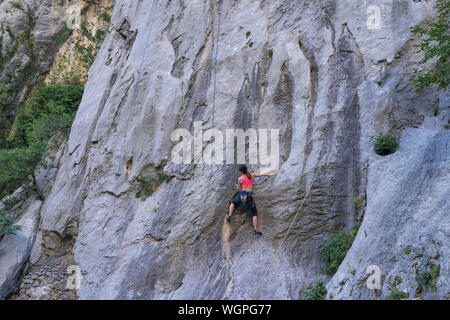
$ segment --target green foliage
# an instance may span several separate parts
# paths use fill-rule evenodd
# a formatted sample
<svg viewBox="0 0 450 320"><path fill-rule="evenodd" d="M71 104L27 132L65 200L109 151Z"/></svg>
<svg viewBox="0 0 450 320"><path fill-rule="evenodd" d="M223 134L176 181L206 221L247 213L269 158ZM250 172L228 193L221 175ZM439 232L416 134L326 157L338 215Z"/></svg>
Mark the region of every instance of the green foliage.
<svg viewBox="0 0 450 320"><path fill-rule="evenodd" d="M17 205L24 202L23 201L26 199L26 196L24 195L17 197L9 197L7 200L6 198L2 200L2 202L4 206L4 210L8 211L15 207Z"/></svg>
<svg viewBox="0 0 450 320"><path fill-rule="evenodd" d="M395 285L398 285L402 283L402 278L398 275L397 274L394 278Z"/></svg>
<svg viewBox="0 0 450 320"><path fill-rule="evenodd" d="M157 172L156 177L152 176L148 177L141 173L137 179L140 184L140 191L135 196L144 200L149 196L151 196L153 193L158 187L160 185L166 181L170 181L172 179L165 172L161 171Z"/></svg>
<svg viewBox="0 0 450 320"><path fill-rule="evenodd" d="M341 232L324 244L321 252L325 265L323 269L324 272L330 275L334 274L337 270L344 259L353 242L356 237L359 227L359 226L349 233Z"/></svg>
<svg viewBox="0 0 450 320"><path fill-rule="evenodd" d="M103 42L103 41L106 36L106 31L102 29L98 29L95 34L95 41L99 43Z"/></svg>
<svg viewBox="0 0 450 320"><path fill-rule="evenodd" d="M94 37L89 30L88 30L85 22L82 22L80 26L82 34L82 35L91 41L94 41Z"/></svg>
<svg viewBox="0 0 450 320"><path fill-rule="evenodd" d="M246 34L246 38L248 38L250 36L251 32L249 31L247 31Z"/></svg>
<svg viewBox="0 0 450 320"><path fill-rule="evenodd" d="M80 55L81 55L81 59L87 69L91 66L95 59L95 46L91 44L85 47L76 43L75 48Z"/></svg>
<svg viewBox="0 0 450 320"><path fill-rule="evenodd" d="M0 54L0 69L4 71L5 79L0 84L0 133L1 147L5 146L5 139L8 135L15 117L15 110L21 109L18 107L22 102L22 92L29 93L23 90L27 85L36 80L36 59L34 51L34 41L32 41L32 33L35 26L37 18L34 13L34 10L28 5L25 11L22 5L20 9L26 14L26 18L23 31L18 34L14 34L9 26L5 24L0 24L0 50L3 54ZM15 55L21 47L21 52L24 52L28 58L25 64L22 59L14 59ZM3 39L6 32L10 39L7 45L3 48Z"/></svg>
<svg viewBox="0 0 450 320"><path fill-rule="evenodd" d="M273 55L273 50L269 49L268 51L268 55L271 59Z"/></svg>
<svg viewBox="0 0 450 320"><path fill-rule="evenodd" d="M4 235L8 235L13 234L17 231L21 230L21 226L15 225L14 226L14 221L13 217L9 214L5 212L0 210L0 240L2 239Z"/></svg>
<svg viewBox="0 0 450 320"><path fill-rule="evenodd" d="M397 140L392 136L388 134L386 135L385 136L382 132L377 136L371 136L370 139L371 142L374 143L374 150L377 154L382 155L388 155L394 153L397 149L399 145Z"/></svg>
<svg viewBox="0 0 450 320"><path fill-rule="evenodd" d="M9 144L9 148L0 150L0 162L2 165L0 168L0 198L11 193L28 180L41 160L46 150L50 138L56 135L65 136L69 133L75 114L82 97L83 89L80 84L50 84L39 86L36 88L23 109L16 118L15 127L15 134L13 139Z"/></svg>
<svg viewBox="0 0 450 320"><path fill-rule="evenodd" d="M22 145L29 146L33 144L46 143L55 133L66 135L69 131L84 90L80 84L57 84L55 83L44 86L37 87L27 102L25 110L18 115L16 123L15 145Z"/></svg>
<svg viewBox="0 0 450 320"><path fill-rule="evenodd" d="M420 266L417 269L416 276L416 280L419 285L423 288L430 288L436 290L436 283L438 276L439 278L440 270L440 264L433 264L430 262L424 263L426 262L422 262Z"/></svg>
<svg viewBox="0 0 450 320"><path fill-rule="evenodd" d="M387 298L387 300L400 300L408 298L408 297L407 293L401 291L395 287L393 289L392 287L390 294Z"/></svg>
<svg viewBox="0 0 450 320"><path fill-rule="evenodd" d="M405 253L405 254L409 255L410 251L411 253L411 249L408 245L408 247L406 247L404 251Z"/></svg>
<svg viewBox="0 0 450 320"><path fill-rule="evenodd" d="M319 279L315 284L308 287L303 296L304 301L305 300L324 300L324 298L327 292L324 283L322 279Z"/></svg>
<svg viewBox="0 0 450 320"><path fill-rule="evenodd" d="M26 182L29 176L33 174L35 168L39 163L45 149L42 144L36 144L29 147L24 147L0 150L0 162L2 165L0 168L0 198L13 192L25 182Z"/></svg>
<svg viewBox="0 0 450 320"><path fill-rule="evenodd" d="M71 35L73 30L69 28L65 25L64 24L64 29L56 35L56 36L55 40L57 44L61 44L66 42L67 40Z"/></svg>
<svg viewBox="0 0 450 320"><path fill-rule="evenodd" d="M10 1L10 3L11 7L16 9L23 10L23 7L20 1Z"/></svg>
<svg viewBox="0 0 450 320"><path fill-rule="evenodd" d="M96 54L100 47L106 36L106 31L104 28L96 30L95 35L89 31L85 23L83 22L80 27L81 27L81 31L83 38L89 40L89 44L85 45L80 41L75 44L75 48L77 52L81 55L81 59L84 64L84 66L87 70L91 66L95 59ZM107 14L106 12L103 13Z"/></svg>
<svg viewBox="0 0 450 320"><path fill-rule="evenodd" d="M108 23L110 23L111 19L111 16L107 13L109 12L103 11L102 11L99 16L102 20Z"/></svg>
<svg viewBox="0 0 450 320"><path fill-rule="evenodd" d="M423 37L422 41L418 46L418 52L424 52L424 57L419 64L424 64L431 60L435 62L433 67L424 73L420 73L416 68L411 79L417 90L420 90L429 87L433 84L438 84L440 88L445 89L449 86L450 64L450 48L449 39L450 35L449 30L450 1L446 0L441 0L437 2L438 15L436 20L426 23L424 27L418 26L411 28L411 32L416 35Z"/></svg>

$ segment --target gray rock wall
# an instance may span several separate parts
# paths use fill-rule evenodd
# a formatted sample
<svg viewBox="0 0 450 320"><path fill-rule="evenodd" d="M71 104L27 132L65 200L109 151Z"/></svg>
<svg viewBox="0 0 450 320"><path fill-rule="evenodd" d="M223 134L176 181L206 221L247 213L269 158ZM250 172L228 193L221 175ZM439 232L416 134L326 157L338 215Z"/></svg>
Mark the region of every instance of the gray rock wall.
<svg viewBox="0 0 450 320"><path fill-rule="evenodd" d="M235 182L238 176L237 165L216 165L200 235L180 287L175 291L174 298L193 299L246 299L251 298L297 210L335 133L337 138L285 243L257 293L256 299L298 299L303 289L322 276L320 250L323 244L340 231L349 230L362 221L358 236L346 259L328 285L328 298L377 298L389 294L391 278L400 272L404 280L402 289L415 291L414 272L415 254L405 257L399 251L408 243L419 254L427 254L442 265L436 293L424 294L423 298L448 298L448 234L445 222L448 218L448 132L443 128L448 120L448 95L431 89L417 93L408 80L420 57L415 51L409 28L433 16L433 1L385 1L382 5L381 30L367 29L367 8L364 1L244 1L224 1L221 5L221 29L218 54L215 128L273 128L280 129L280 165L278 173L257 185L255 195L263 237L254 240L250 218L237 213L229 226L222 224L229 198L235 193ZM85 93L59 164L56 178L40 212L39 230L31 255L31 263L38 265L54 252L74 240L74 258L82 273L81 286L77 293L80 299L167 299L176 285L194 237L208 183L209 165L175 165L171 160L171 132L178 127L193 130L193 121L201 121L205 129L212 127L213 69L219 6L217 1L160 1L125 141L120 172L116 172L135 82L152 14L152 2L115 1L111 29L90 71ZM381 158L374 154L368 138L381 132L391 132L400 139L400 149L393 155ZM140 173L166 171L173 178L161 184L153 194L144 200L137 198ZM380 265L385 280L381 290L367 290L363 280L368 264ZM344 281L347 265L356 268L355 276ZM436 118L432 113L437 103L440 111ZM363 74L355 99L350 100ZM355 208L356 199L366 205L362 208ZM253 165L252 170L261 171L261 166ZM341 120L350 102L350 106L340 127Z"/></svg>

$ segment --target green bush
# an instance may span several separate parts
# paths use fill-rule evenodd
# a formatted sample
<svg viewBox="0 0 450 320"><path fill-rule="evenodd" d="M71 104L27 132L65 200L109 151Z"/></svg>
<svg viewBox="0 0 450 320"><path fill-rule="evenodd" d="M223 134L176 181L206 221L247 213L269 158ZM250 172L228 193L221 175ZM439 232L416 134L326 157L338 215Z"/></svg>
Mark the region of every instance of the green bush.
<svg viewBox="0 0 450 320"><path fill-rule="evenodd" d="M408 297L407 293L401 291L395 287L393 289L392 287L390 294L387 298L387 300L400 300L408 298Z"/></svg>
<svg viewBox="0 0 450 320"><path fill-rule="evenodd" d="M108 23L110 23L111 19L111 16L107 13L109 12L103 11L102 11L99 16L102 20Z"/></svg>
<svg viewBox="0 0 450 320"><path fill-rule="evenodd" d="M16 133L14 139L15 145L29 146L35 143L47 142L53 135L62 133L66 134L69 132L83 93L83 87L77 83L75 84L51 84L44 86L39 86L28 100L24 111L19 114L16 121Z"/></svg>
<svg viewBox="0 0 450 320"><path fill-rule="evenodd" d="M371 135L370 140L374 145L374 150L377 154L382 155L388 155L394 153L397 149L399 145L397 140L392 136L388 134L386 135L385 136L382 132L377 136L372 136Z"/></svg>
<svg viewBox="0 0 450 320"><path fill-rule="evenodd" d="M423 288L430 288L435 290L436 288L436 283L438 276L439 278L440 270L440 264L424 263L423 261L422 264L417 268L416 275L416 280L419 285Z"/></svg>
<svg viewBox="0 0 450 320"><path fill-rule="evenodd" d="M414 74L411 79L417 90L423 89L429 87L433 84L438 84L440 88L445 89L449 86L450 65L449 61L450 57L449 30L450 1L442 0L437 2L438 15L435 20L427 22L423 27L417 26L410 29L412 33L423 38L422 42L418 45L418 52L425 52L424 58L419 63L424 64L431 60L435 60L434 66L429 70L422 74L418 69L414 69Z"/></svg>
<svg viewBox="0 0 450 320"><path fill-rule="evenodd" d="M14 234L16 231L21 230L21 226L15 225L14 224L14 220L11 215L5 212L0 210L0 240L2 239L4 235L10 234Z"/></svg>
<svg viewBox="0 0 450 320"><path fill-rule="evenodd" d="M349 233L341 232L324 244L321 253L323 259L325 264L323 271L328 274L331 275L335 273L344 259L353 242L356 237L359 227L357 227Z"/></svg>
<svg viewBox="0 0 450 320"><path fill-rule="evenodd" d="M153 193L158 187L160 185L166 181L170 181L172 179L165 172L161 171L157 173L156 177L151 176L147 178L144 174L140 174L138 178L137 179L140 184L140 191L135 196L144 200L149 196L151 196Z"/></svg>
<svg viewBox="0 0 450 320"><path fill-rule="evenodd" d="M16 118L15 125L15 131L13 139L7 145L8 148L0 150L0 162L2 165L0 168L0 198L12 192L27 181L30 176L34 179L33 173L36 167L40 162L46 150L50 138L56 135L64 137L68 135L77 109L82 97L83 89L80 84L51 84L44 86L38 86L26 103L26 105Z"/></svg>
<svg viewBox="0 0 450 320"><path fill-rule="evenodd" d="M20 1L10 1L10 3L11 7L16 9L23 10L23 7Z"/></svg>
<svg viewBox="0 0 450 320"><path fill-rule="evenodd" d="M67 40L71 35L73 31L73 30L69 28L65 25L62 31L56 35L56 36L55 40L57 44L61 44L66 42Z"/></svg>
<svg viewBox="0 0 450 320"><path fill-rule="evenodd" d="M45 150L45 146L42 144L36 144L29 147L23 147L11 149L0 150L0 163L3 163L0 167L0 198L10 194L26 182L33 173L36 167L39 163Z"/></svg>
<svg viewBox="0 0 450 320"><path fill-rule="evenodd" d="M305 300L324 300L324 298L327 293L324 283L322 279L319 279L315 284L308 287L303 296L304 301Z"/></svg>

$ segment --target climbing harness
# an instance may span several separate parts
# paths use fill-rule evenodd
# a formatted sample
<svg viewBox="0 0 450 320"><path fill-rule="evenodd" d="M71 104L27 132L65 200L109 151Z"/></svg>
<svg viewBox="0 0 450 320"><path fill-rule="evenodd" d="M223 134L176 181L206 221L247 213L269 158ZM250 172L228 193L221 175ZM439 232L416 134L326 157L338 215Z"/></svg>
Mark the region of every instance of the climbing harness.
<svg viewBox="0 0 450 320"><path fill-rule="evenodd" d="M240 191L240 198L243 204L246 204L247 198L248 196L252 196L253 194L253 192L249 191Z"/></svg>
<svg viewBox="0 0 450 320"><path fill-rule="evenodd" d="M182 271L179 276L177 283L172 292L169 298L171 300L176 290L180 287L182 279L183 279L189 262L194 248L198 238L200 229L203 221L207 201L209 197L210 189L212 184L213 170L213 162L210 166L210 171L209 180L202 209L200 216L200 219L195 232L194 239L187 257L184 264ZM218 2L218 21L216 41L216 47L214 60L213 81L213 90L212 113L212 127L214 127L215 121L215 114L216 92L216 85L217 65L219 46L219 42L221 19L221 7L222 1L220 0Z"/></svg>
<svg viewBox="0 0 450 320"><path fill-rule="evenodd" d="M328 149L321 162L318 169L315 174L306 193L289 226L289 227L281 241L274 255L265 271L258 284L256 288L252 297L252 300L254 300L258 291L260 288L262 283L267 275L279 253L280 250L291 230L297 218L303 207L305 202L308 197L314 183L317 177L329 155L333 145L336 141L338 133L345 119L347 112L352 104L364 76L365 72L363 72L359 80L351 99L344 112L344 114L339 124L329 145Z"/></svg>
<svg viewBox="0 0 450 320"><path fill-rule="evenodd" d="M159 0L155 0L152 11L153 11L145 46L138 70L136 82L134 86L133 94L129 109L125 131L122 138L122 143L118 160L118 164L116 174L115 191L114 195L118 193L120 173L124 149L132 112L137 94L137 88L141 79L143 64L147 55L147 51L152 32L153 26L156 16ZM58 258L69 252L73 247L75 243L73 243L65 249L56 254L53 258L50 259L26 276L12 287L0 295L0 301L6 297L21 284L25 280L38 272ZM106 216L103 222L76 240L79 241L91 234L102 226L104 226L108 220L115 215L117 198L114 196L113 206L110 215Z"/></svg>

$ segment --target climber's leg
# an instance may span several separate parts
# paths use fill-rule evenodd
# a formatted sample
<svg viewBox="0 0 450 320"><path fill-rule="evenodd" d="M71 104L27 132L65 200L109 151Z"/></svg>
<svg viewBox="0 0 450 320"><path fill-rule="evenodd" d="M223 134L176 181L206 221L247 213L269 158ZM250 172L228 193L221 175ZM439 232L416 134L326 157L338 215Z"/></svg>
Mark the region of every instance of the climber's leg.
<svg viewBox="0 0 450 320"><path fill-rule="evenodd" d="M233 213L235 208L235 204L233 203L231 203L229 207L229 212L227 216L226 217L227 222L230 222L231 221L231 217Z"/></svg>
<svg viewBox="0 0 450 320"><path fill-rule="evenodd" d="M241 202L240 196L238 195L239 196L235 197L229 207L229 212L226 216L226 221L229 222L231 221L231 217L235 209L235 208L239 206Z"/></svg>
<svg viewBox="0 0 450 320"><path fill-rule="evenodd" d="M255 235L260 236L262 235L258 228L258 214L257 209L252 197L250 196L247 202L247 206L248 206L252 214L252 220L254 228L254 231Z"/></svg>
<svg viewBox="0 0 450 320"><path fill-rule="evenodd" d="M255 232L256 231L258 231L258 218L257 216L253 216L252 219Z"/></svg>

